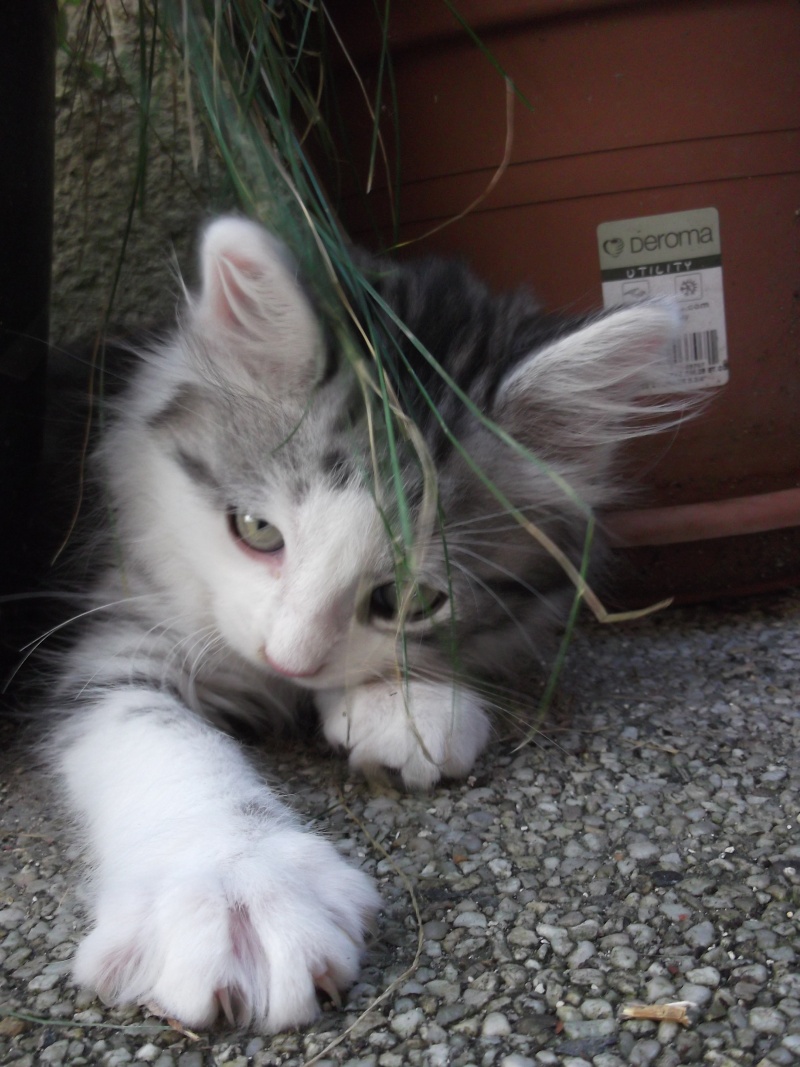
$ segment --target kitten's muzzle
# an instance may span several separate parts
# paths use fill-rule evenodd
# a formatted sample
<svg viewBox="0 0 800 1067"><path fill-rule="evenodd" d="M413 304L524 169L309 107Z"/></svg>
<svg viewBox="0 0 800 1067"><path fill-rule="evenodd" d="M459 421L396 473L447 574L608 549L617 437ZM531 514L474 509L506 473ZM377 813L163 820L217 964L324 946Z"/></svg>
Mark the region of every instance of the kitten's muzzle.
<svg viewBox="0 0 800 1067"><path fill-rule="evenodd" d="M298 669L280 664L273 660L266 651L263 654L264 659L269 668L275 673L285 678L301 680L313 678L320 674L326 664L321 663L309 669Z"/></svg>

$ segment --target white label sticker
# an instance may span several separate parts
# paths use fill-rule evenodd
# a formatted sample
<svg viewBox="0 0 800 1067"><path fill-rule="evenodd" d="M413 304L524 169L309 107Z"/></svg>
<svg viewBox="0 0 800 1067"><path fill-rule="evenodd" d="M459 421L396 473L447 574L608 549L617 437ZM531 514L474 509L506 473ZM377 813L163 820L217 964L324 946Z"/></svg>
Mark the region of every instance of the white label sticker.
<svg viewBox="0 0 800 1067"><path fill-rule="evenodd" d="M602 223L597 227L604 307L609 308L650 299L668 297L678 305L683 321L682 333L674 345L671 371L674 387L679 388L716 387L728 382L728 359L723 294L721 249L718 212L712 208Z"/></svg>

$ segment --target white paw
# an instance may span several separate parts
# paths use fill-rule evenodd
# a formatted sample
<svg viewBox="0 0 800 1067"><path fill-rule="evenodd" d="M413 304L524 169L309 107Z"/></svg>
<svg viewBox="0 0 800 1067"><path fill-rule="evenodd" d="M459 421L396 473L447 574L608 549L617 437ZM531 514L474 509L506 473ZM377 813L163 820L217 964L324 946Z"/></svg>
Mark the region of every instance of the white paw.
<svg viewBox="0 0 800 1067"><path fill-rule="evenodd" d="M202 850L175 842L172 856L154 851L154 872L149 879L136 869L112 886L100 886L96 925L79 949L74 967L75 978L110 1003L133 1002L152 1004L190 1027L211 1026L221 1009L231 1022L268 1033L307 1024L319 1014L315 988L334 994L355 981L364 944L364 933L380 905L377 892L368 876L348 865L326 840L285 826L254 842L245 834Z"/></svg>
<svg viewBox="0 0 800 1067"><path fill-rule="evenodd" d="M353 690L321 693L316 696L326 739L333 745L348 749L350 765L368 773L373 769L383 767L399 771L406 786L412 789L429 789L442 777L463 777L471 768L477 756L487 743L490 732L489 720L478 698L470 691L439 684L413 682L407 687L382 684L361 686Z"/></svg>

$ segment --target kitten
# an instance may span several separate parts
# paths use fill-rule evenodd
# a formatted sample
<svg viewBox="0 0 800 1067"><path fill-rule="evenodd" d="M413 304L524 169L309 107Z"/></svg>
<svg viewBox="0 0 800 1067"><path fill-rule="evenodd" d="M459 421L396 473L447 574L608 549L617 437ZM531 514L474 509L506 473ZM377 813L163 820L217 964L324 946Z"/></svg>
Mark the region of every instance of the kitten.
<svg viewBox="0 0 800 1067"><path fill-rule="evenodd" d="M326 739L345 750L354 769L389 768L412 790L467 773L489 738L491 692L520 689L571 603L572 589L559 564L510 516L471 464L575 560L580 559L587 516L559 480L564 479L588 508L607 506L617 495L612 466L618 443L640 430L634 401L668 349L676 323L664 306L642 305L571 325L542 315L526 294L494 297L460 265L432 260L405 267L364 258L386 349L404 369L391 382L435 465L439 497L431 510L415 449L399 435L397 451L408 520L417 535L405 577L395 546L403 520L397 491L372 475L388 463L385 440L371 438L362 385L321 324L284 246L253 222L225 217L208 226L202 241L200 292L188 296L174 335L143 353L135 378L116 405L97 457L108 496L110 525L105 568L88 602L85 630L65 662L58 693L60 717L52 750L72 808L85 828L93 866L94 926L76 954L75 977L110 1002L152 1002L190 1026L209 1026L221 1009L231 1020L268 1033L310 1022L318 1012L315 986L334 991L352 983L379 897L370 879L344 861L330 842L306 829L254 770L228 730L238 724L259 730L293 716L300 696L312 694ZM476 407L547 464L537 463L486 427L380 304L394 311Z"/></svg>

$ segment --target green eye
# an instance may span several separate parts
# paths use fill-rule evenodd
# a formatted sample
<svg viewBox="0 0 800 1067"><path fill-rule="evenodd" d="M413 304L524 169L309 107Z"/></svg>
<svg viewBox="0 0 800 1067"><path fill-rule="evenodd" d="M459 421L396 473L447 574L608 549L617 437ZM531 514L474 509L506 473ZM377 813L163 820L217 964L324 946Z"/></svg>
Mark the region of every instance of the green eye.
<svg viewBox="0 0 800 1067"><path fill-rule="evenodd" d="M446 594L432 586L417 583L414 587L405 616L406 622L418 622L433 615L447 600ZM405 591L400 591L396 583L388 583L374 589L370 598L370 615L375 618L387 621L398 618Z"/></svg>
<svg viewBox="0 0 800 1067"><path fill-rule="evenodd" d="M275 552L284 547L284 538L277 528L264 519L247 512L237 512L230 516L231 529L235 537L256 551L267 553Z"/></svg>

